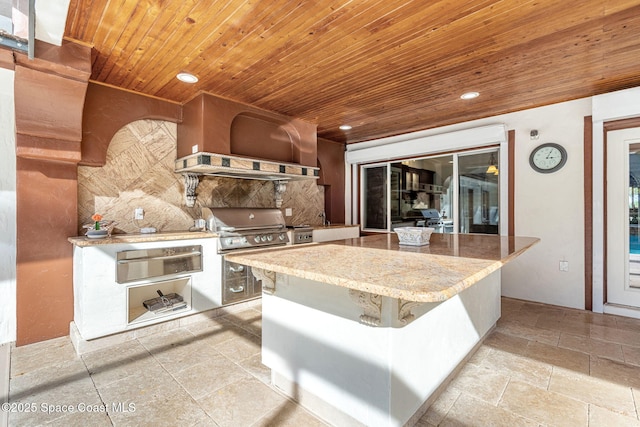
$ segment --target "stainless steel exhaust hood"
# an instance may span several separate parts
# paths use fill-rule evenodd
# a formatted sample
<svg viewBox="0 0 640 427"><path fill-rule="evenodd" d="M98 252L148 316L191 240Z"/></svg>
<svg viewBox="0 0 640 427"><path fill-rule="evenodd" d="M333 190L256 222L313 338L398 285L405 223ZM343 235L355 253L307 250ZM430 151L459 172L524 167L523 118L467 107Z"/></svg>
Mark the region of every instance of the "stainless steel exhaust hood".
<svg viewBox="0 0 640 427"><path fill-rule="evenodd" d="M280 207L282 200L282 195L286 189L286 181L309 179L319 179L319 168L290 163L272 161L204 152L199 152L177 159L175 163L175 172L183 174L185 181L185 198L187 206L193 207L196 199L196 190L201 176L214 176L260 180L274 181L276 207Z"/></svg>

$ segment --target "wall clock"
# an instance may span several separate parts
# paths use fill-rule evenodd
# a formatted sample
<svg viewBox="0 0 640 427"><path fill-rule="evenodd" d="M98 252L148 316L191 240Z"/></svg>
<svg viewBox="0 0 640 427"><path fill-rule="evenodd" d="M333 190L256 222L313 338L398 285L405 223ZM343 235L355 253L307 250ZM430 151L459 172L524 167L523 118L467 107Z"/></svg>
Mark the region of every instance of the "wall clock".
<svg viewBox="0 0 640 427"><path fill-rule="evenodd" d="M535 148L531 153L529 158L529 162L532 168L538 172L543 173L552 173L562 168L565 164L567 160L567 152L561 145L554 143L545 143Z"/></svg>

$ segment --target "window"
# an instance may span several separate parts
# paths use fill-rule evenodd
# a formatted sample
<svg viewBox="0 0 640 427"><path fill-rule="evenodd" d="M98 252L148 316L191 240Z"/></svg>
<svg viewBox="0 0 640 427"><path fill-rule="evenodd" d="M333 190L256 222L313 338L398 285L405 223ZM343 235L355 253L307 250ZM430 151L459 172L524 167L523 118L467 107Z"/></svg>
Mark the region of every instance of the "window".
<svg viewBox="0 0 640 427"><path fill-rule="evenodd" d="M403 161L361 166L362 181L361 192L361 223L365 231L392 231L395 227L414 226L424 226L433 227L437 233L478 233L499 234L499 152L497 148L412 159Z"/></svg>
<svg viewBox="0 0 640 427"><path fill-rule="evenodd" d="M0 0L0 31L3 37L0 37L0 46L4 46L13 49L25 52L28 50L29 12L29 1Z"/></svg>

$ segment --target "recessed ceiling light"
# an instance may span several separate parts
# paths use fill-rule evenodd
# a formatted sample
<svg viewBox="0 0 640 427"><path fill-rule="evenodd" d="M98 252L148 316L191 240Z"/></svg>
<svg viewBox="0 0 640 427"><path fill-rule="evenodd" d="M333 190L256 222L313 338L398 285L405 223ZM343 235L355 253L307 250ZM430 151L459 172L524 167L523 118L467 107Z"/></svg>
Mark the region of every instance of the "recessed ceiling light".
<svg viewBox="0 0 640 427"><path fill-rule="evenodd" d="M459 97L462 99L467 100L475 98L479 96L479 93L477 92L466 92Z"/></svg>
<svg viewBox="0 0 640 427"><path fill-rule="evenodd" d="M177 78L181 81L183 82L192 84L197 82L198 78L194 75L189 73L183 72L177 74Z"/></svg>
<svg viewBox="0 0 640 427"><path fill-rule="evenodd" d="M338 127L340 128L338 129L345 130L343 131L351 130L352 128L352 126L348 125L342 125Z"/></svg>

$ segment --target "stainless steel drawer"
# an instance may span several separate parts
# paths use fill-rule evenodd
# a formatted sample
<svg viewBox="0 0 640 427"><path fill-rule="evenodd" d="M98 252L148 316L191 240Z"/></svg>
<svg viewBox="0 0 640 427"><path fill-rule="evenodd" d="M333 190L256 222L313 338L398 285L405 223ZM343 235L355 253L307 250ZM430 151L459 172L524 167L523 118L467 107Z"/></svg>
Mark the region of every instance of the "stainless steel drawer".
<svg viewBox="0 0 640 427"><path fill-rule="evenodd" d="M155 248L143 250L138 250L122 251L117 253L117 270L116 279L118 283L123 283L163 276L202 271L202 246L198 245L184 246L164 248Z"/></svg>
<svg viewBox="0 0 640 427"><path fill-rule="evenodd" d="M261 296L261 282L257 281L251 272L251 268L243 265L225 261L223 261L222 301L223 305L241 301Z"/></svg>

